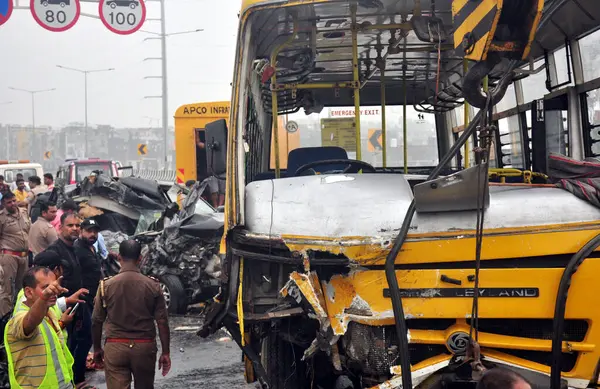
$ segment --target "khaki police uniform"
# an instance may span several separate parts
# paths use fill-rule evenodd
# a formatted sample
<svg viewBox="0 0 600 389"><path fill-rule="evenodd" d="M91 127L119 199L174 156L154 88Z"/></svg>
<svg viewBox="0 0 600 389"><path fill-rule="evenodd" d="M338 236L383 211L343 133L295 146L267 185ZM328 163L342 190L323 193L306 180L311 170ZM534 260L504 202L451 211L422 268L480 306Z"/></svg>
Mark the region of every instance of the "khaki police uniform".
<svg viewBox="0 0 600 389"><path fill-rule="evenodd" d="M2 267L4 274L0 281L2 284L0 288L0 317L12 311L13 301L16 291L21 289L24 276L28 266L28 235L31 224L26 210L19 208L13 215L4 210L0 211L0 267Z"/></svg>
<svg viewBox="0 0 600 389"><path fill-rule="evenodd" d="M106 380L108 389L124 389L129 387L133 378L135 388L152 389L154 385L154 378L156 369L157 351L155 321L168 320L166 304L158 280L141 274L138 268L131 263L123 267L118 275L106 278L100 282L98 292L96 296L92 318L93 323L104 323L106 339L104 347L104 364Z"/></svg>
<svg viewBox="0 0 600 389"><path fill-rule="evenodd" d="M29 248L34 257L48 248L54 242L59 239L58 233L50 223L42 217L40 217L31 225L28 237L29 243Z"/></svg>

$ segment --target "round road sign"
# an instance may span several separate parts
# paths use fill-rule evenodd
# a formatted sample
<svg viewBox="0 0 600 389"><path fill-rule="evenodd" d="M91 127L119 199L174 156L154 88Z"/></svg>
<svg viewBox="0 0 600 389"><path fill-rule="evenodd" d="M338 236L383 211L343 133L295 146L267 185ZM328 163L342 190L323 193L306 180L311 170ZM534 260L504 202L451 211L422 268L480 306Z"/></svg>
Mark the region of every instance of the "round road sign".
<svg viewBox="0 0 600 389"><path fill-rule="evenodd" d="M134 33L142 27L146 17L146 8L144 0L100 0L99 7L99 12L100 18L105 26L111 31L117 34L126 35Z"/></svg>
<svg viewBox="0 0 600 389"><path fill-rule="evenodd" d="M286 125L286 129L288 133L295 133L298 129L299 128L297 123L294 121L288 121Z"/></svg>
<svg viewBox="0 0 600 389"><path fill-rule="evenodd" d="M2 25L8 21L12 13L14 5L13 4L13 0L0 0L0 25Z"/></svg>
<svg viewBox="0 0 600 389"><path fill-rule="evenodd" d="M33 16L37 23L44 28L51 31L56 32L66 31L75 25L80 15L80 4L79 0L30 0L30 9Z"/></svg>

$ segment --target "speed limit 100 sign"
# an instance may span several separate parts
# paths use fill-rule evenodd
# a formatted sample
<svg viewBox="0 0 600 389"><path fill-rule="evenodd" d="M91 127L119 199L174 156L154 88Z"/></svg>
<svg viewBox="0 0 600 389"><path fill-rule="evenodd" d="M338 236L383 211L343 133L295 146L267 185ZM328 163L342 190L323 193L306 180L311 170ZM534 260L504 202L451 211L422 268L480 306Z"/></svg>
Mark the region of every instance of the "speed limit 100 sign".
<svg viewBox="0 0 600 389"><path fill-rule="evenodd" d="M48 30L55 32L66 31L75 25L80 15L80 4L79 0L30 0L30 10L34 18L39 25Z"/></svg>
<svg viewBox="0 0 600 389"><path fill-rule="evenodd" d="M112 32L123 35L132 34L141 28L146 18L146 8L144 0L101 0L99 4L99 12L100 18L106 27Z"/></svg>

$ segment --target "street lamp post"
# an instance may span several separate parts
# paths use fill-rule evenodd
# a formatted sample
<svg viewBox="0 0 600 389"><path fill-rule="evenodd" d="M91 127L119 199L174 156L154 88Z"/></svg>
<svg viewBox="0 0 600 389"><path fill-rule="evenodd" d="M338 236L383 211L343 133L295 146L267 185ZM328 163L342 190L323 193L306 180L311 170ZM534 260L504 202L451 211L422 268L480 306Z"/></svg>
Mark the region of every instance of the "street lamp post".
<svg viewBox="0 0 600 389"><path fill-rule="evenodd" d="M166 33L165 11L164 0L160 0L161 6L161 15L160 19L146 19L149 21L160 21L161 27L161 32L159 33L142 30L139 31L155 35L156 37L145 38L144 41L149 40L161 40L161 57L155 57L145 58L144 61L149 60L161 60L161 76L148 76L144 79L157 78L161 78L162 85L161 88L162 92L160 96L145 96L145 98L162 98L162 123L164 134L164 168L167 169L168 165L168 119L169 115L168 110L168 87L167 64L167 53L166 38L169 36L187 34L205 31L203 29L199 29L170 33Z"/></svg>
<svg viewBox="0 0 600 389"><path fill-rule="evenodd" d="M67 67L60 65L55 65L59 68L84 74L84 94L85 118L84 131L85 147L84 147L86 158L88 155L88 95L87 80L88 74L93 73L114 71L116 69L112 68L101 69L87 70Z"/></svg>
<svg viewBox="0 0 600 389"><path fill-rule="evenodd" d="M32 109L32 123L33 129L34 131L36 127L35 124L35 94L39 93L52 91L56 90L55 88L40 90L29 90L11 87L9 87L9 89L23 92L30 93L31 97Z"/></svg>
<svg viewBox="0 0 600 389"><path fill-rule="evenodd" d="M10 128L7 124L6 127L5 134L6 154L6 159L9 160L11 159L9 157L10 153ZM7 105L12 104L12 101L3 101L5 102L0 102L0 105Z"/></svg>

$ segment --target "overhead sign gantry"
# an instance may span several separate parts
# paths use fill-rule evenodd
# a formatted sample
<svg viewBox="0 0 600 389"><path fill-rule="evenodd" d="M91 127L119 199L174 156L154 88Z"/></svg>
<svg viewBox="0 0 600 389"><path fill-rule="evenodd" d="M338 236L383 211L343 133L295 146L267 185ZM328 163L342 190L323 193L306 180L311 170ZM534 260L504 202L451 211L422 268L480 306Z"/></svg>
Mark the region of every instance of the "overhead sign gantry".
<svg viewBox="0 0 600 389"><path fill-rule="evenodd" d="M121 35L129 35L139 30L145 22L146 16L146 6L144 0L99 0L99 17L103 24L112 32ZM29 9L35 21L43 28L53 32L60 32L68 30L76 24L81 14L80 0L30 0ZM15 8L13 0L0 0L0 27L7 22ZM27 7L17 7L17 9L27 9ZM97 16L83 14L86 16L96 17Z"/></svg>

